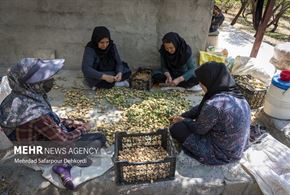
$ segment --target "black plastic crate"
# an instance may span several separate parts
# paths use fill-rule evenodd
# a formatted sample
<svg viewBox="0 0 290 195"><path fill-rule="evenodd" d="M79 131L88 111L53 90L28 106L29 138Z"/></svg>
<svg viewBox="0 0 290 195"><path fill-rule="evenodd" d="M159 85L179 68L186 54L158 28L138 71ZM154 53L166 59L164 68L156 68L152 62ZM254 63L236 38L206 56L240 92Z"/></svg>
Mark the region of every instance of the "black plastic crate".
<svg viewBox="0 0 290 195"><path fill-rule="evenodd" d="M176 150L171 138L167 129L160 129L155 132L148 133L144 133L128 134L125 132L117 132L115 135L115 152L114 156L115 162L115 170L116 182L119 184L131 184L151 182L171 180L175 179L176 157ZM118 160L119 152L125 149L140 147L155 147L159 146L166 150L168 155L165 159L156 161L137 162L133 162L123 161Z"/></svg>
<svg viewBox="0 0 290 195"><path fill-rule="evenodd" d="M249 104L251 108L251 109L255 109L259 108L263 106L268 87L264 86L259 88L255 87L250 81L256 79L250 75L235 75L234 77L237 85L241 91L241 92L245 97ZM261 86L263 85L262 83Z"/></svg>
<svg viewBox="0 0 290 195"><path fill-rule="evenodd" d="M152 70L147 68L138 68L136 72L131 76L130 83L131 88L141 90L150 90L152 87Z"/></svg>

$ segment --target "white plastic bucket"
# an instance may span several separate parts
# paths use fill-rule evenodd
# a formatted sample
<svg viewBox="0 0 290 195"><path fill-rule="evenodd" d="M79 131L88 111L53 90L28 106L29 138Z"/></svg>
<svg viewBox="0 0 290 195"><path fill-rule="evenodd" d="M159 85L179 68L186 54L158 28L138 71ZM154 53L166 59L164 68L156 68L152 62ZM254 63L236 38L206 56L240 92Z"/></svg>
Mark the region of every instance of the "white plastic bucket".
<svg viewBox="0 0 290 195"><path fill-rule="evenodd" d="M264 112L270 116L274 117L274 118L286 120L290 120L290 88L287 89L289 90L284 90L277 87L272 84L271 84L269 89L266 95L264 105Z"/></svg>
<svg viewBox="0 0 290 195"><path fill-rule="evenodd" d="M207 41L207 46L206 44L207 47L211 46L218 47L219 46L219 42L218 37L217 35L213 36L208 36Z"/></svg>

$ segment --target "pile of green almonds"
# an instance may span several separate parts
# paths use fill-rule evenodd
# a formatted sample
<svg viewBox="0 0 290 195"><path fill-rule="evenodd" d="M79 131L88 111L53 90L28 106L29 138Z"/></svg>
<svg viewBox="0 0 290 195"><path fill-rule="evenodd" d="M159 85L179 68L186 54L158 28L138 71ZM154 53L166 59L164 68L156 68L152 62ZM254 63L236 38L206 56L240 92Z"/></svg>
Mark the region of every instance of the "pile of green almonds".
<svg viewBox="0 0 290 195"><path fill-rule="evenodd" d="M85 94L84 90L74 89L72 90L70 90L66 91L65 96L64 104L62 106L66 108L69 108L70 110L66 112L66 117L72 119L82 119L87 122L89 121L90 117L89 111L90 112L94 108L96 104L94 100L93 102L92 99L87 97Z"/></svg>
<svg viewBox="0 0 290 195"><path fill-rule="evenodd" d="M134 104L130 107L125 110L122 115L122 119L116 123L103 123L99 124L98 129L101 129L107 136L109 143L112 143L114 140L114 136L115 132L120 131L125 131L128 133L134 133L138 132L143 133L155 131L160 128L168 127L170 123L168 118L173 115L177 115L180 114L189 108L189 102L184 99L179 98L158 99L151 97L139 103Z"/></svg>
<svg viewBox="0 0 290 195"><path fill-rule="evenodd" d="M115 123L98 122L93 129L97 129L105 134L110 144L114 142L114 134L118 131L123 131L135 133L136 132L149 132L154 131L160 128L169 127L169 116L180 114L189 108L190 102L184 98L184 95L178 91L171 91L167 92L159 91L143 91L125 88L114 88L110 89L98 89L95 96L89 97L84 90L77 90L75 89L66 91L65 96L64 107L69 107L70 111L65 113L67 117L73 119L84 119L87 123L90 119L90 112L94 109L104 110L104 112L112 108L112 106L119 110L123 111L121 120Z"/></svg>

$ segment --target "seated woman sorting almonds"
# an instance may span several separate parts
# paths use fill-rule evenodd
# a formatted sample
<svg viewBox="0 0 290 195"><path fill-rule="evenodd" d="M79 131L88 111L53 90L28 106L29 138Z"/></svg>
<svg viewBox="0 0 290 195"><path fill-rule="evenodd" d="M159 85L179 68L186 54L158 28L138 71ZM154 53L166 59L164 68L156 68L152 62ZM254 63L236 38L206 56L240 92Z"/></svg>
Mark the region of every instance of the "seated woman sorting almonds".
<svg viewBox="0 0 290 195"><path fill-rule="evenodd" d="M170 118L173 124L170 128L171 136L181 143L185 151L187 152L200 162L204 164L213 165L219 165L234 162L241 159L244 150L248 142L250 129L251 115L249 104L241 93L237 88L234 80L223 63L208 62L196 69L195 73L198 80L205 93L205 94L200 104L194 107L180 116L174 116Z"/></svg>

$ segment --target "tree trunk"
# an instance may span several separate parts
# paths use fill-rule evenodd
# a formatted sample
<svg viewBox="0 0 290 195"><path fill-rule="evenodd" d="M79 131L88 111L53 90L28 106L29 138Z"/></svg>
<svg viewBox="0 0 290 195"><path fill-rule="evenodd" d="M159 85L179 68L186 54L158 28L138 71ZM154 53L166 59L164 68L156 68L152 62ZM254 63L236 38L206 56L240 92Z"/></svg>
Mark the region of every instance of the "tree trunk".
<svg viewBox="0 0 290 195"><path fill-rule="evenodd" d="M274 27L273 28L270 32L274 33L277 29L278 26L278 22L276 22L275 24L274 22ZM277 21L278 21L278 20L277 19Z"/></svg>
<svg viewBox="0 0 290 195"><path fill-rule="evenodd" d="M256 57L257 55L262 42L265 31L267 27L267 24L269 20L273 13L273 9L275 4L275 0L268 0L265 12L264 13L262 20L262 22L258 27L258 29L256 35L255 42L254 42L250 56L251 57Z"/></svg>
<svg viewBox="0 0 290 195"><path fill-rule="evenodd" d="M246 19L246 17L245 13L247 9L246 10L247 6L246 6L244 10L242 12L242 17Z"/></svg>
<svg viewBox="0 0 290 195"><path fill-rule="evenodd" d="M235 17L232 21L231 23L232 27L237 21L240 15L246 8L247 2L246 3L242 3L240 10L238 12Z"/></svg>
<svg viewBox="0 0 290 195"><path fill-rule="evenodd" d="M274 22L273 23L274 26L272 30L270 31L274 33L277 29L279 22L280 18L283 16L284 12L282 12L282 13L277 15Z"/></svg>
<svg viewBox="0 0 290 195"><path fill-rule="evenodd" d="M275 32L278 26L280 18L283 16L290 7L290 3L286 5L283 5L286 7L281 8L280 12L276 15L275 20L276 21L273 21L274 28L270 31L273 32Z"/></svg>

